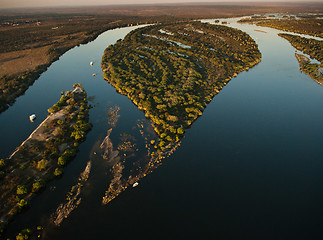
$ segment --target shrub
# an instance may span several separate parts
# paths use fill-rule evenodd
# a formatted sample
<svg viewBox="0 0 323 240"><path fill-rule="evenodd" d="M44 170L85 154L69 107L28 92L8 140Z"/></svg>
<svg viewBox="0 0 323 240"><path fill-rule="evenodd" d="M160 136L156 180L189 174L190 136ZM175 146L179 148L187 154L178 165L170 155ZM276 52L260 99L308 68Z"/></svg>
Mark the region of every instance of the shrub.
<svg viewBox="0 0 323 240"><path fill-rule="evenodd" d="M58 158L58 163L57 161L58 165L63 166L66 164L67 160L67 159L64 155Z"/></svg>
<svg viewBox="0 0 323 240"><path fill-rule="evenodd" d="M0 159L0 167L4 167L6 165L6 161L4 159Z"/></svg>
<svg viewBox="0 0 323 240"><path fill-rule="evenodd" d="M56 176L59 176L63 174L63 169L61 168L56 168L54 172L55 177Z"/></svg>
<svg viewBox="0 0 323 240"><path fill-rule="evenodd" d="M27 193L27 187L23 185L18 185L17 188L17 193L18 195L22 195Z"/></svg>
<svg viewBox="0 0 323 240"><path fill-rule="evenodd" d="M32 234L32 231L29 229L27 228L23 230L16 236L16 240L28 240L30 235Z"/></svg>
<svg viewBox="0 0 323 240"><path fill-rule="evenodd" d="M45 183L43 180L40 180L38 181L34 183L33 182L32 191L33 193L38 192L40 189L44 187Z"/></svg>
<svg viewBox="0 0 323 240"><path fill-rule="evenodd" d="M25 207L25 205L26 207L28 203L27 200L23 199L22 199L18 202L18 206L20 210L21 209Z"/></svg>
<svg viewBox="0 0 323 240"><path fill-rule="evenodd" d="M177 131L178 134L184 134L184 132L183 128L178 128Z"/></svg>
<svg viewBox="0 0 323 240"><path fill-rule="evenodd" d="M38 161L37 165L37 169L40 171L44 170L47 166L48 162L48 160L43 159L39 161Z"/></svg>

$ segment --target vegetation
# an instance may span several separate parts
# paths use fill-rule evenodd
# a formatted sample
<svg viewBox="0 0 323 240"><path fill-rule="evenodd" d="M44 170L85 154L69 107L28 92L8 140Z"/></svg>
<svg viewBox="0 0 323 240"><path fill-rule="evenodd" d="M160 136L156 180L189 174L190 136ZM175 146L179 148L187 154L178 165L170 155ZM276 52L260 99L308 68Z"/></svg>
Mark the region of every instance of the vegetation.
<svg viewBox="0 0 323 240"><path fill-rule="evenodd" d="M323 41L316 40L288 34L280 34L278 35L289 41L293 47L302 52L309 55L312 59L313 59L319 60L320 64L315 63L311 63L310 59L302 55L296 53L296 57L300 65L300 70L305 73L309 75L312 79L316 81L320 84L323 84L323 67L322 63L323 59L323 51L322 53L323 45Z"/></svg>
<svg viewBox="0 0 323 240"><path fill-rule="evenodd" d="M32 230L28 228L25 229L24 229L16 236L16 240L26 240L30 239L31 233L32 235Z"/></svg>
<svg viewBox="0 0 323 240"><path fill-rule="evenodd" d="M264 26L274 28L281 30L320 37L323 37L322 27L323 19L318 18L314 15L301 15L298 20L293 16L284 16L278 19L273 16L269 18L262 16L257 16L250 18L245 18L240 20L241 23L255 23L260 26ZM299 63L301 71L309 75L312 79L316 81L320 84L323 84L323 69L322 65L323 55L322 49L323 45L323 41L316 40L293 35L289 34L278 34L287 40L291 43L293 47L302 52L309 55L313 59L315 59L322 63L318 64L319 63L312 63L308 57L296 53L295 55Z"/></svg>
<svg viewBox="0 0 323 240"><path fill-rule="evenodd" d="M293 32L297 33L310 35L312 36L323 37L322 27L323 23L323 19L310 18L298 20L291 18L293 19L286 19L282 20L278 19L268 20L258 22L257 25L262 26L269 27L285 31Z"/></svg>
<svg viewBox="0 0 323 240"><path fill-rule="evenodd" d="M255 23L259 26L269 27L285 31L297 33L301 34L305 34L318 37L323 37L322 27L323 23L323 19L318 18L314 15L315 16L311 15L307 17L302 17L298 19L294 16L287 15L280 18L267 18L264 16L253 16L255 17L241 19L239 22L242 23Z"/></svg>
<svg viewBox="0 0 323 240"><path fill-rule="evenodd" d="M199 5L183 4L179 5L161 6L155 5L99 7L48 9L30 9L3 10L0 17L0 112L6 110L10 104L13 104L16 98L24 93L33 82L49 67L52 62L56 60L64 53L75 46L88 42L94 39L101 33L107 30L131 25L147 23L169 22L179 20L244 16L257 13L262 14L269 12L318 12L319 4L307 4L303 3L285 4L274 3L265 5L243 4L234 6L223 4L203 4Z"/></svg>
<svg viewBox="0 0 323 240"><path fill-rule="evenodd" d="M2 179L0 183L0 210L2 222L0 234L8 221L25 207L33 196L45 187L47 181L62 174L64 166L76 155L79 145L85 138L86 133L92 128L89 122L89 118L86 93L80 84L74 84L74 91L67 91L56 104L48 110L50 114L47 118L17 150L7 159L1 159L0 164L0 169L3 173Z"/></svg>
<svg viewBox="0 0 323 240"><path fill-rule="evenodd" d="M176 142L183 136L184 132L202 113L205 107L211 100L237 73L246 70L260 62L261 55L254 40L242 31L224 26L214 25L197 22L179 22L177 23L156 25L138 29L128 34L123 41L119 41L114 45L107 48L102 59L102 66L104 73L104 78L116 88L118 92L127 96L141 109L145 111L146 115L153 123L156 132L161 138L157 146L163 151L170 142Z"/></svg>
<svg viewBox="0 0 323 240"><path fill-rule="evenodd" d="M294 47L298 50L303 52L308 55L312 58L317 60L321 62L323 61L323 51L322 53L323 45L323 41L315 40L316 39L306 38L289 34L279 34L279 36L284 38L290 42L293 47Z"/></svg>
<svg viewBox="0 0 323 240"><path fill-rule="evenodd" d="M133 24L154 23L160 20L167 21L173 19L172 17L136 17L124 16L117 20L115 16L100 16L88 15L82 16L69 14L60 16L49 16L21 17L17 19L7 18L0 19L0 30L4 33L0 35L0 112L6 110L15 100L18 96L22 95L47 68L63 54L73 47L80 44L84 44L95 39L100 34L106 30L129 26Z"/></svg>

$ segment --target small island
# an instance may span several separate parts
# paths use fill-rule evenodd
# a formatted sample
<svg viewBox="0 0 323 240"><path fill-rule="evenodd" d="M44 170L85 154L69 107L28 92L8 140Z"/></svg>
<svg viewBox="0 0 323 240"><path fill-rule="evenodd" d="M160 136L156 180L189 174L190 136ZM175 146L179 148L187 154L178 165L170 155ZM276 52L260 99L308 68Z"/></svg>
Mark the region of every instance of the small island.
<svg viewBox="0 0 323 240"><path fill-rule="evenodd" d="M0 160L1 179L0 188L1 195L0 198L0 211L1 233L12 218L29 204L28 203L39 191L45 187L46 182L63 173L65 165L76 155L80 143L85 140L86 133L90 130L92 126L89 122L89 107L87 101L87 95L81 84L74 84L74 90L64 93L58 102L48 109L49 115L31 134L16 150L9 158Z"/></svg>
<svg viewBox="0 0 323 240"><path fill-rule="evenodd" d="M237 22L242 23L246 23L255 24L259 26L274 28L279 30L309 35L319 37L323 37L322 27L323 19L319 17L322 15L308 15L300 14L296 16L290 15L278 16L274 15L254 17L243 18Z"/></svg>
<svg viewBox="0 0 323 240"><path fill-rule="evenodd" d="M312 63L309 58L301 54L296 53L295 55L298 61L300 66L300 70L311 77L315 81L321 85L323 85L323 67L322 63L323 59L323 51L322 53L323 45L323 41L316 40L289 34L279 34L279 36L284 38L289 41L292 46L303 53L308 55L312 58L320 62L321 63Z"/></svg>

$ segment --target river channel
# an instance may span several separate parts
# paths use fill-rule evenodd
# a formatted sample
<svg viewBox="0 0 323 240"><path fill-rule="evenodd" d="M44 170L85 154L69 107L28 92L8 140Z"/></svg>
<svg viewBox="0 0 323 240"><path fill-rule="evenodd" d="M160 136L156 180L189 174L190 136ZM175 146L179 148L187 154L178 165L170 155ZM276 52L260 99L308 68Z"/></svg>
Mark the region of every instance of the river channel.
<svg viewBox="0 0 323 240"><path fill-rule="evenodd" d="M90 43L76 47L66 53L56 62L6 111L0 115L1 157L7 157L33 130L47 116L47 109L59 100L60 92L71 89L74 83L82 83L94 107L90 111L90 120L94 127L80 147L78 155L67 167L62 177L49 183L45 191L33 200L29 209L20 214L7 230L9 234L31 225L45 225L43 239L101 239L114 238L125 239L136 237L158 239L204 239L208 237L223 239L318 239L323 237L323 206L323 150L322 146L323 138L323 87L301 72L294 54L295 50L287 41L276 34L282 31L253 25L236 23L236 19L226 19L231 27L236 27L248 33L257 43L262 54L262 61L256 66L232 79L208 105L201 116L186 133L181 145L174 154L163 160L163 164L139 182L137 187L128 189L107 205L102 205L101 201L109 183L108 173L103 159L95 155L98 145L104 139L109 128L107 114L110 107L120 106L119 119L110 136L113 143L117 143L121 133L131 134L137 139L138 157L143 150L138 147L144 144L136 127L138 121L147 123L142 112L126 97L119 94L102 77L100 62L104 49L137 27L109 30ZM65 198L66 194L75 183L90 159L93 165L88 182L84 188L82 202L58 228L48 224L48 218ZM33 113L37 114L37 120L32 124L27 117ZM90 67L90 60L95 63Z"/></svg>

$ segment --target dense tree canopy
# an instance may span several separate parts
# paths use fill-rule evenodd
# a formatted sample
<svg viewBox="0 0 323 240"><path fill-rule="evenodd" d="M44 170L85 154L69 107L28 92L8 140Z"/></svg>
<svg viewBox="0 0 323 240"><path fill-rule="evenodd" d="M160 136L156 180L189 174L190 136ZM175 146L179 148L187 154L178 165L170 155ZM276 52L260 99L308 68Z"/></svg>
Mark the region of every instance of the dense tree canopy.
<svg viewBox="0 0 323 240"><path fill-rule="evenodd" d="M178 141L183 134L185 129L191 125L202 113L207 104L222 88L236 74L253 66L260 61L261 55L254 40L248 35L242 31L224 26L207 24L194 21L168 24L160 24L138 29L128 34L123 41L119 40L115 45L108 46L102 59L102 67L104 71L104 78L108 81L121 93L128 96L140 109L144 110L155 126L155 131L163 140L159 142L160 147L166 146L167 142Z"/></svg>

